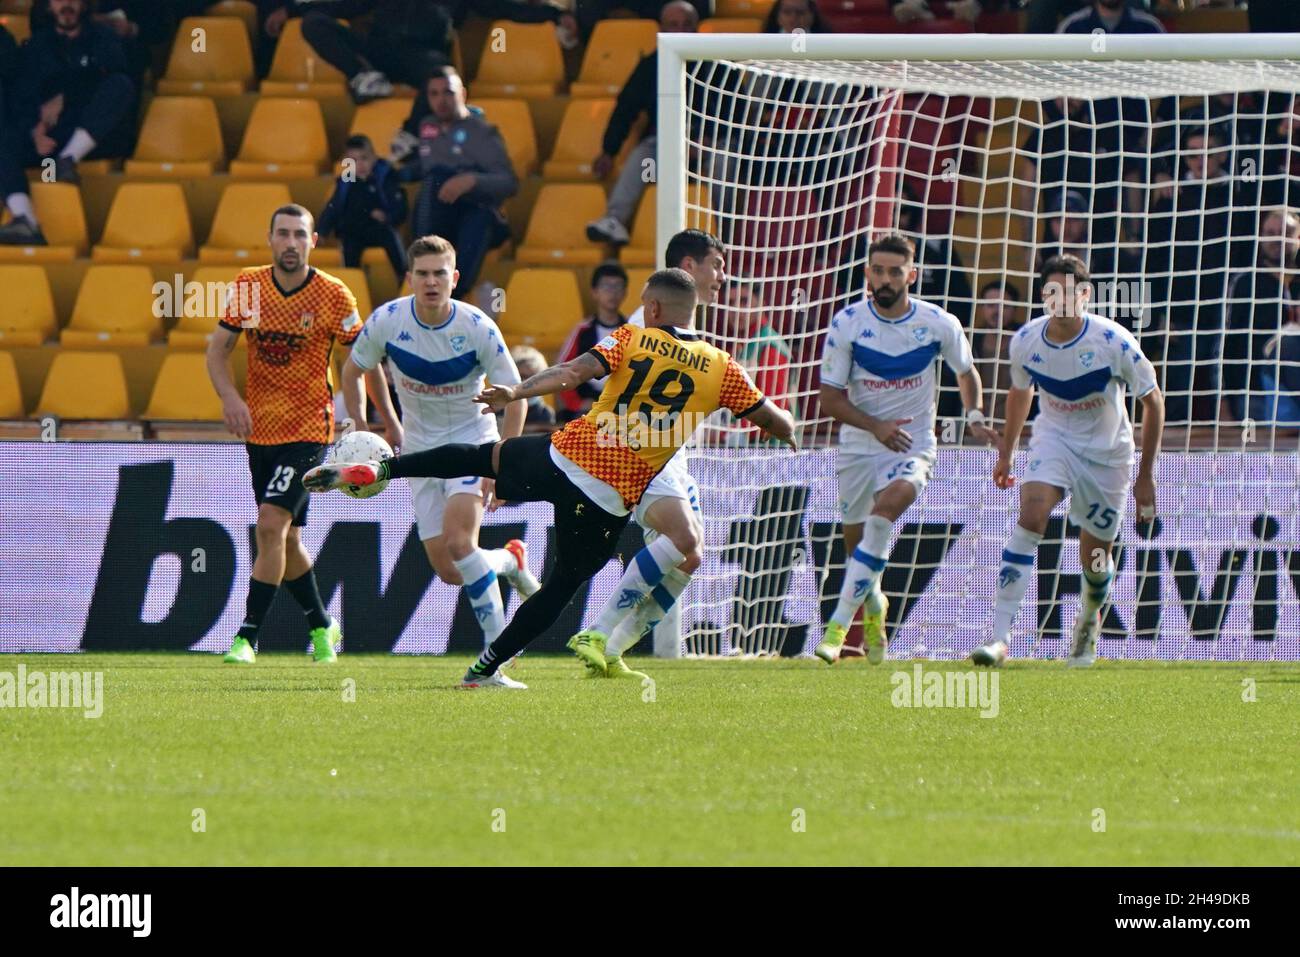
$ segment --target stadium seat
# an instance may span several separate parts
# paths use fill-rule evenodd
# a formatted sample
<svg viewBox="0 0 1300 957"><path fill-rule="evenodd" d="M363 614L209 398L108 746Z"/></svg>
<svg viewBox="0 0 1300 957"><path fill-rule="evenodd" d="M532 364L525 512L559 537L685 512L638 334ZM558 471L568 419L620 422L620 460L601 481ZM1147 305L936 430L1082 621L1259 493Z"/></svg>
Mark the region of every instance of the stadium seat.
<svg viewBox="0 0 1300 957"><path fill-rule="evenodd" d="M33 206L48 244L44 246L0 246L0 262L69 262L87 253L88 242L86 220L79 189L75 184L34 182L30 184ZM6 210L3 221L8 221L9 215Z"/></svg>
<svg viewBox="0 0 1300 957"><path fill-rule="evenodd" d="M79 288L70 323L60 336L60 342L65 348L78 349L130 346L145 346L160 338L162 328L161 315L156 315L152 273L145 265L93 265L87 270Z"/></svg>
<svg viewBox="0 0 1300 957"><path fill-rule="evenodd" d="M40 398L32 417L50 414L69 419L122 419L131 417L126 378L120 356L113 352L86 352L67 350L59 353L51 363Z"/></svg>
<svg viewBox="0 0 1300 957"><path fill-rule="evenodd" d="M284 22L267 78L260 85L260 92L264 96L327 98L347 96L346 77L321 57L302 36L302 19L294 18Z"/></svg>
<svg viewBox="0 0 1300 957"><path fill-rule="evenodd" d="M619 260L626 266L654 266L658 262L661 251L657 251L656 214L657 188L652 185L646 187L639 202L628 244L619 250ZM704 184L693 183L688 185L688 202L686 225L690 228L699 228L711 233L717 231L710 205L707 189Z"/></svg>
<svg viewBox="0 0 1300 957"><path fill-rule="evenodd" d="M165 75L157 82L157 95L237 96L251 88L254 78L254 68L249 36L241 20L234 17L187 17L181 23L176 35Z"/></svg>
<svg viewBox="0 0 1300 957"><path fill-rule="evenodd" d="M206 370L206 356L197 352L175 352L167 355L161 364L143 419L219 422L223 420L222 402L214 390Z"/></svg>
<svg viewBox="0 0 1300 957"><path fill-rule="evenodd" d="M524 177L535 171L538 160L537 140L531 113L526 101L519 99L475 99L471 105L482 110L486 119L498 128L503 138L517 176Z"/></svg>
<svg viewBox="0 0 1300 957"><path fill-rule="evenodd" d="M38 346L53 336L57 326L55 308L50 286L44 268L36 264L0 265L0 287L3 291L4 308L0 310L0 347L6 348Z"/></svg>
<svg viewBox="0 0 1300 957"><path fill-rule="evenodd" d="M549 181L577 181L592 182L592 161L601 151L605 129L616 102L611 98L596 99L572 99L567 105L552 154L543 167L543 177ZM636 138L628 137L629 142Z"/></svg>
<svg viewBox="0 0 1300 957"><path fill-rule="evenodd" d="M557 94L564 79L564 63L554 25L550 23L527 24L499 20L493 22L485 41L473 87L476 97L521 97L531 99L545 99Z"/></svg>
<svg viewBox="0 0 1300 957"><path fill-rule="evenodd" d="M266 97L258 100L252 111L237 158L230 163L231 178L281 180L312 177L322 172L329 160L325 127L320 107L315 100Z"/></svg>
<svg viewBox="0 0 1300 957"><path fill-rule="evenodd" d="M394 97L374 101L357 106L348 135L365 135L370 138L378 156L388 160L391 155L391 143L394 136L405 121L411 110L411 99Z"/></svg>
<svg viewBox="0 0 1300 957"><path fill-rule="evenodd" d="M200 248L198 258L200 263L213 265L222 264L252 265L269 260L267 241L271 215L278 207L292 203L288 187L281 183L232 183L226 187L218 204L208 242Z"/></svg>
<svg viewBox="0 0 1300 957"><path fill-rule="evenodd" d="M562 346L575 325L583 318L584 312L577 280L572 269L537 268L516 270L507 283L505 295L505 308L497 319L508 346L525 344L535 346L551 360Z"/></svg>
<svg viewBox="0 0 1300 957"><path fill-rule="evenodd" d="M641 306L641 292L647 280L654 270L649 267L634 267L627 269L628 277L628 291L620 307L623 314L628 317Z"/></svg>
<svg viewBox="0 0 1300 957"><path fill-rule="evenodd" d="M92 250L92 261L106 263L170 263L194 256L194 241L184 193L180 185L173 183L124 183L114 197L101 242Z"/></svg>
<svg viewBox="0 0 1300 957"><path fill-rule="evenodd" d="M762 28L762 20L758 18L712 18L701 21L698 32L707 34L720 33L760 33Z"/></svg>
<svg viewBox="0 0 1300 957"><path fill-rule="evenodd" d="M177 322L167 335L167 347L176 350L204 350L218 321L227 286L237 277L241 267L232 265L222 266L202 266L197 269L186 286L185 299L175 311ZM237 347L245 347L245 337L240 336Z"/></svg>
<svg viewBox="0 0 1300 957"><path fill-rule="evenodd" d="M328 270L330 274L341 281L350 289L357 301L358 313L362 319L367 318L373 310L372 302L367 279L364 270L360 268L334 267ZM387 261L385 256L384 267L389 268Z"/></svg>
<svg viewBox="0 0 1300 957"><path fill-rule="evenodd" d="M258 31L258 16L257 5L249 0L223 0L210 6L204 11L204 15L208 17L222 16L237 17L244 23L251 41L255 37Z"/></svg>
<svg viewBox="0 0 1300 957"><path fill-rule="evenodd" d="M604 215L606 198L603 188L595 184L546 184L540 191L529 221L524 241L515 254L520 264L598 264L604 257L603 249L587 240L585 231L587 223Z"/></svg>
<svg viewBox="0 0 1300 957"><path fill-rule="evenodd" d="M616 97L641 58L656 49L658 24L653 20L645 19L600 20L596 25L587 46L578 78L571 86L570 92L573 97Z"/></svg>
<svg viewBox="0 0 1300 957"><path fill-rule="evenodd" d="M765 18L773 5L775 0L717 0L714 13L717 17L730 18ZM835 7L840 5L843 0L830 0L826 7Z"/></svg>
<svg viewBox="0 0 1300 957"><path fill-rule="evenodd" d="M174 178L201 178L210 176L225 160L225 151L219 118L214 101L205 97L155 97L150 104L133 157L125 162L125 172L128 177Z"/></svg>
<svg viewBox="0 0 1300 957"><path fill-rule="evenodd" d="M15 419L22 418L25 412L22 399L21 386L14 360L9 352L0 352L0 419Z"/></svg>

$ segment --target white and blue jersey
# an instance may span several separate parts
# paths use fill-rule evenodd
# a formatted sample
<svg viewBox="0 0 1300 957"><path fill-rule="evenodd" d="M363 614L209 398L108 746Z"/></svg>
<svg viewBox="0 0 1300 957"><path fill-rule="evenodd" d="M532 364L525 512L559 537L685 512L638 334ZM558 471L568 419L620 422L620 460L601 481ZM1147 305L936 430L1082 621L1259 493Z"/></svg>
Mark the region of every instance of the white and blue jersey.
<svg viewBox="0 0 1300 957"><path fill-rule="evenodd" d="M472 305L452 299L449 319L438 325L427 325L417 317L413 295L384 303L372 313L352 347L353 362L366 371L374 368L387 356L401 406L406 450L417 451L455 442L482 443L500 438L495 416L482 414L482 407L472 400L483 389L485 378L495 385L513 385L521 379L494 321Z"/></svg>
<svg viewBox="0 0 1300 957"><path fill-rule="evenodd" d="M1036 385L1039 393L1039 413L1033 422L1032 446L1046 441L1059 442L1079 457L1103 465L1126 465L1132 462L1135 452L1132 428L1123 397L1123 383L1139 398L1157 387L1156 372L1131 333L1112 319L1085 313L1081 330L1070 342L1056 343L1047 339L1048 315L1038 317L1025 324L1012 339L1009 349L1011 385L1022 390Z"/></svg>
<svg viewBox="0 0 1300 957"><path fill-rule="evenodd" d="M846 390L850 403L868 415L884 420L912 419L904 428L912 437L911 453L927 452L936 446L934 431L937 385L936 359L941 357L957 376L970 371L973 353L957 318L928 301L909 297L909 309L902 317L891 319L880 316L869 299L839 311L833 318L823 351L821 383ZM841 426L840 443L844 451L857 454L889 452L870 432L846 424Z"/></svg>

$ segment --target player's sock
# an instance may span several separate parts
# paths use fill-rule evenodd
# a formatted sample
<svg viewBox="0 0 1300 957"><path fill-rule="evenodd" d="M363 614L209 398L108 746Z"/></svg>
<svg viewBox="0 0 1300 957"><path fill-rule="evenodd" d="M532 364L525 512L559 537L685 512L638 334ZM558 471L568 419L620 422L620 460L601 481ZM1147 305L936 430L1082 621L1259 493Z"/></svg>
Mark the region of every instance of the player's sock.
<svg viewBox="0 0 1300 957"><path fill-rule="evenodd" d="M667 537L660 537L636 553L632 561L628 562L625 571L614 592L606 602L593 626L594 630L606 635L610 634L621 620L629 614L651 590L660 585L667 570L679 564L685 557Z"/></svg>
<svg viewBox="0 0 1300 957"><path fill-rule="evenodd" d="M1031 532L1017 525L1004 550L998 578L998 589L995 603L993 639L1009 643L1012 624L1027 588L1033 568L1036 550L1042 538L1041 534Z"/></svg>
<svg viewBox="0 0 1300 957"><path fill-rule="evenodd" d="M512 553L505 548L498 549L479 549L479 553L483 555L489 567L499 578L504 577L518 570L518 562Z"/></svg>
<svg viewBox="0 0 1300 957"><path fill-rule="evenodd" d="M1108 555L1106 569L1100 573L1085 569L1083 573L1084 584L1081 613L1086 620L1095 616L1107 599L1113 578L1114 570L1113 559Z"/></svg>
<svg viewBox="0 0 1300 957"><path fill-rule="evenodd" d="M250 578L245 617L236 635L244 638L255 645L260 627L278 589L278 585L264 582Z"/></svg>
<svg viewBox="0 0 1300 957"><path fill-rule="evenodd" d="M635 645L646 631L655 627L673 606L691 580L691 576L673 566L666 572L662 580L637 607L633 614L625 615L609 636L606 646L605 655L607 659L618 657Z"/></svg>
<svg viewBox="0 0 1300 957"><path fill-rule="evenodd" d="M882 516L872 515L865 521L862 541L850 557L836 608L829 621L848 629L858 610L871 593L878 589L878 582L885 565L892 523Z"/></svg>
<svg viewBox="0 0 1300 957"><path fill-rule="evenodd" d="M505 628L469 669L471 675L485 677L494 674L500 665L508 661L520 652L536 637L542 634L553 625L579 588L587 579L565 571L556 564L539 591L523 603Z"/></svg>
<svg viewBox="0 0 1300 957"><path fill-rule="evenodd" d="M884 595L880 585L880 576L877 576L873 588L868 592L864 605L865 614L872 615L880 614L884 609Z"/></svg>
<svg viewBox="0 0 1300 957"><path fill-rule="evenodd" d="M380 463L378 471L378 481L396 478L423 477L454 478L465 476L479 476L493 478L497 475L492 466L492 451L496 443L492 442L479 445L467 444L450 444L423 451L395 456Z"/></svg>
<svg viewBox="0 0 1300 957"><path fill-rule="evenodd" d="M309 569L305 574L296 579L290 580L286 579L283 583L304 611L311 629L330 627L331 619L322 602L314 574L314 569Z"/></svg>
<svg viewBox="0 0 1300 957"><path fill-rule="evenodd" d="M60 152L58 156L70 158L78 163L96 147L96 141L85 129L77 128Z"/></svg>
<svg viewBox="0 0 1300 957"><path fill-rule="evenodd" d="M469 556L454 563L464 582L463 587L483 631L487 643L493 642L505 627L505 615L497 578L482 550L476 548Z"/></svg>

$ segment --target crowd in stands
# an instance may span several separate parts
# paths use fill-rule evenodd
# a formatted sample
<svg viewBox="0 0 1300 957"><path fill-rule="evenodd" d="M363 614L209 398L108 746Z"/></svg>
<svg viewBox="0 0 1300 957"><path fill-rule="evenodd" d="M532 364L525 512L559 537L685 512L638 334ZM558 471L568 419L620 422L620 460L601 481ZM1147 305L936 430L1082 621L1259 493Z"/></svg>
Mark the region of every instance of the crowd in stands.
<svg viewBox="0 0 1300 957"><path fill-rule="evenodd" d="M1171 422L1259 421L1300 423L1300 103L1288 95L1224 93L1182 111L1176 98L1052 99L1041 104L1041 121L1016 144L1014 208L1032 223L1033 267L1063 251L1083 258L1099 285L1145 283L1145 305L1124 315L1164 374ZM457 62L456 38L469 18L552 25L561 50L578 49L611 14L657 20L660 33L691 33L720 21L712 0L257 0L252 49L258 76L266 76L287 23L300 19L301 36L319 58L342 73L347 94L357 106L412 91L407 117L382 144L361 133L347 138L329 199L316 211L321 238L337 237L344 267L358 268L367 249L380 248L400 285L409 236L438 233L457 246L460 277L454 296L472 298L485 261L512 236L504 208L525 181L493 120L472 105ZM212 0L34 0L22 44L0 24L0 191L7 213L0 244L37 247L47 243L28 183L33 179L78 184L83 162L132 157L142 111L182 18L207 14ZM785 162L817 140L819 124L830 125L810 81L772 80L734 141L711 142L707 121L735 79L720 71L694 87L705 99L692 102L692 133L724 161L692 153L690 163L726 162L713 179L789 188L789 200L733 189L707 198L739 233L722 237L739 251L729 265L734 276L708 332L725 337L767 393L813 395L817 338L795 343L772 314L790 297L780 275L807 275L814 256L826 285L811 295L828 308L808 311L804 323L825 324L827 310L862 294L863 223L839 222L854 242L762 263L760 250L791 238L754 232L765 214L782 211L863 205L866 177L827 196L803 178L809 167ZM604 207L585 227L594 253L588 301L594 304L556 355L523 353L516 359L540 362L576 355L623 323L635 296L626 265L612 258L629 246L657 153L658 57L653 50L638 60L620 86L589 167L591 180L610 184ZM756 1L754 27L766 33L1002 29L1021 15L1030 32L1156 34L1181 0L889 0L819 5L817 0ZM1031 277L983 282L988 272L963 261L950 230L954 195L938 203L930 186L899 178L896 223L918 242L919 295L944 305L972 330L976 356L991 394L1004 392L1007 335L1027 319L1040 292ZM1300 2L1252 0L1248 19L1253 30L1300 30ZM565 421L588 409L600 386L592 382L547 408L530 409L530 422ZM957 393L949 380L939 414L956 414Z"/></svg>

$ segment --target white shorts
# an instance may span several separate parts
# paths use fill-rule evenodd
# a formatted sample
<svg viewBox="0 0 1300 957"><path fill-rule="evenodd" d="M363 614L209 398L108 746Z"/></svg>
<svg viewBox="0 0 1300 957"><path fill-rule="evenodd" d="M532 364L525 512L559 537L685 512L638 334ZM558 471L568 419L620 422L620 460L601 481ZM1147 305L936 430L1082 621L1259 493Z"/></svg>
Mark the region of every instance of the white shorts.
<svg viewBox="0 0 1300 957"><path fill-rule="evenodd" d="M935 451L931 449L925 451L858 453L839 452L837 471L840 501L841 521L846 524L861 524L869 517L877 494L894 481L903 480L915 485L918 497L924 489L935 461Z"/></svg>
<svg viewBox="0 0 1300 957"><path fill-rule="evenodd" d="M1042 482L1063 489L1070 497L1069 520L1102 541L1113 542L1118 535L1130 486L1130 464L1106 465L1084 459L1057 440L1046 438L1029 446L1023 482Z"/></svg>
<svg viewBox="0 0 1300 957"><path fill-rule="evenodd" d="M409 479L413 509L416 516L419 536L422 542L442 535L444 511L448 499L455 495L468 494L481 497L483 478L475 476L450 479L425 477Z"/></svg>
<svg viewBox="0 0 1300 957"><path fill-rule="evenodd" d="M684 500L690 509L699 517L701 512L697 485L687 470L684 458L675 456L651 481L633 512L634 520L645 529L649 530L645 520L646 511L656 501L663 498L676 498Z"/></svg>

